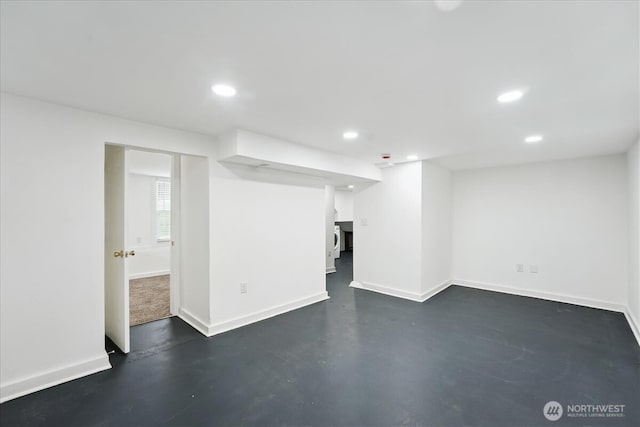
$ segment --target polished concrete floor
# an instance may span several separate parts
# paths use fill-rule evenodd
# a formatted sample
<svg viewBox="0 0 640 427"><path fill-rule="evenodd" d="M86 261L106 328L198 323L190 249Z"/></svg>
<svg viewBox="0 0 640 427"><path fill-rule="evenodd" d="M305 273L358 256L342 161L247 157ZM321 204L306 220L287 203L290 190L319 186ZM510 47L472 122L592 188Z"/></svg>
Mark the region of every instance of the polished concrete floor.
<svg viewBox="0 0 640 427"><path fill-rule="evenodd" d="M207 339L176 318L166 319L132 328L132 352L126 357L117 353L111 357L113 369L14 400L0 406L1 426L239 426L303 426L557 426L561 425L640 426L640 350L623 316L618 313L453 286L422 304L351 288L351 254L345 254L337 263L338 272L327 277L330 300ZM624 404L624 418L563 418L552 422L543 417L543 405L551 400L566 404Z"/></svg>

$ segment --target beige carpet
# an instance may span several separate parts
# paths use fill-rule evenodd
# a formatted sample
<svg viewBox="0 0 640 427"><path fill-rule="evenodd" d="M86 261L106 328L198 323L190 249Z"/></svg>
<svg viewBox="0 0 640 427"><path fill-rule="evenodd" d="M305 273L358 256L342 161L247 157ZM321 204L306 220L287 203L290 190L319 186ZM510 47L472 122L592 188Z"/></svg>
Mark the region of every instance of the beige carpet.
<svg viewBox="0 0 640 427"><path fill-rule="evenodd" d="M169 307L170 305L170 288L169 283L170 275L164 275L146 278L129 280L130 294L130 326L134 326L140 324L164 318L171 316Z"/></svg>

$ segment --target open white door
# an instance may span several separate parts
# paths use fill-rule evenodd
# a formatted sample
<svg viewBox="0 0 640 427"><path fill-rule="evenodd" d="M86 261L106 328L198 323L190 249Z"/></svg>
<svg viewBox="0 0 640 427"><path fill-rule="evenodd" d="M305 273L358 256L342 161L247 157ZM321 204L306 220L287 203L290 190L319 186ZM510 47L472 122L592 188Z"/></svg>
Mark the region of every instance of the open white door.
<svg viewBox="0 0 640 427"><path fill-rule="evenodd" d="M127 175L126 152L124 147L105 145L105 334L125 353L130 352L129 317L129 284L127 260L130 253L125 250L126 238L126 201Z"/></svg>

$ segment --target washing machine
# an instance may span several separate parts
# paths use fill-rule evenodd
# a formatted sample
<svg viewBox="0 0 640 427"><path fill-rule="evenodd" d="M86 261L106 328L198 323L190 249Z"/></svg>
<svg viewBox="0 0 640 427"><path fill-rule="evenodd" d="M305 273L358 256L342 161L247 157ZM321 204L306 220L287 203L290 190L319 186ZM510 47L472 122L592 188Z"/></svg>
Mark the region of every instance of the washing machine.
<svg viewBox="0 0 640 427"><path fill-rule="evenodd" d="M339 225L335 225L334 234L334 259L336 258L340 258L341 240L341 230Z"/></svg>

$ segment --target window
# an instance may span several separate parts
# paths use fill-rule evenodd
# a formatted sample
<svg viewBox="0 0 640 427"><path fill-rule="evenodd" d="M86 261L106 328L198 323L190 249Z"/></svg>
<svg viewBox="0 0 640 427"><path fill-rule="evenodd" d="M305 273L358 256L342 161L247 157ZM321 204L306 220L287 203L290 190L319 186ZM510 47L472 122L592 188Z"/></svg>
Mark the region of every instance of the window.
<svg viewBox="0 0 640 427"><path fill-rule="evenodd" d="M156 241L166 241L170 240L171 222L171 183L169 179L157 178L155 188L155 208L156 230Z"/></svg>

